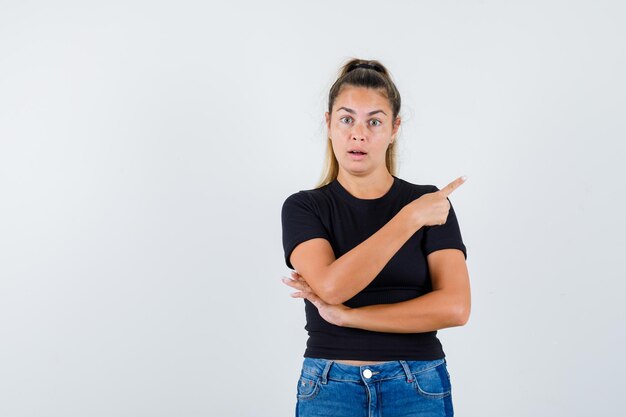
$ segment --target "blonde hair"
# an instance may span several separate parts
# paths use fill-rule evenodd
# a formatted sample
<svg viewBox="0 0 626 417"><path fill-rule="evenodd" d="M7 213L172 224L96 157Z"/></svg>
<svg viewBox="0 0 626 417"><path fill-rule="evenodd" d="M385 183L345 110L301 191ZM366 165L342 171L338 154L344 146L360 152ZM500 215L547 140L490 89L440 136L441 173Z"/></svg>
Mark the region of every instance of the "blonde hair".
<svg viewBox="0 0 626 417"><path fill-rule="evenodd" d="M386 68L378 60L365 60L353 58L345 63L341 68L337 79L329 91L328 110L332 116L332 108L336 98L345 86L365 87L380 90L389 100L392 110L392 125L395 124L396 119L400 110L401 102L400 95ZM339 165L333 151L331 139L328 137L323 171L319 181L315 188L318 188L328 184L336 179L339 171ZM386 154L386 165L391 175L397 175L396 149L396 139L388 147ZM369 64L370 68L357 66L360 64Z"/></svg>

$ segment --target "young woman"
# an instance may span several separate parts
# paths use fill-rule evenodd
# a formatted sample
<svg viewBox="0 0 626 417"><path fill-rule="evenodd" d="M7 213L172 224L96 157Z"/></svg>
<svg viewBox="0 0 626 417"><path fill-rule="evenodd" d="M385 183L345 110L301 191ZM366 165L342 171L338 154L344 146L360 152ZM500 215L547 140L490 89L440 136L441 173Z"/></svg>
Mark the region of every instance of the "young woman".
<svg viewBox="0 0 626 417"><path fill-rule="evenodd" d="M447 196L465 181L465 177L458 178L440 190L437 186L413 184L396 176L396 138L400 123L400 95L387 70L380 62L352 59L345 64L330 91L326 120L328 132L326 172L316 189L299 191L286 199L282 208L283 242L287 267L296 270L283 282L298 290L292 296L304 299L308 339L297 387L296 416L453 416L451 384L444 352L436 334L438 329L464 325L470 315L470 290L465 247L454 210Z"/></svg>

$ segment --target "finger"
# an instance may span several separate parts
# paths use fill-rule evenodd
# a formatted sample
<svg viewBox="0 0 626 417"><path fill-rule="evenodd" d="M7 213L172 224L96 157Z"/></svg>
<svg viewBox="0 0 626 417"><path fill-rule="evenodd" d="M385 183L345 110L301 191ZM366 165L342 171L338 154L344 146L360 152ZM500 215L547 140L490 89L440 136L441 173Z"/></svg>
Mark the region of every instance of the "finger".
<svg viewBox="0 0 626 417"><path fill-rule="evenodd" d="M307 298L313 297L317 297L317 295L313 292L308 290L302 289L301 289L298 291L291 294L297 294L300 296Z"/></svg>
<svg viewBox="0 0 626 417"><path fill-rule="evenodd" d="M322 305L321 299L314 294L312 293L302 293L304 298L308 299L315 307L319 309L320 307L321 309Z"/></svg>
<svg viewBox="0 0 626 417"><path fill-rule="evenodd" d="M304 280L304 277L300 274L296 272L294 273L293 273L290 275L294 278L292 279L300 280Z"/></svg>
<svg viewBox="0 0 626 417"><path fill-rule="evenodd" d="M304 288L304 284L301 283L301 282L284 277L281 280L287 285L294 288L298 289L302 289Z"/></svg>
<svg viewBox="0 0 626 417"><path fill-rule="evenodd" d="M291 294L290 294L292 298L300 298L309 300L315 307L319 309L321 307L319 301L316 297L311 294L306 293L302 292L296 292Z"/></svg>
<svg viewBox="0 0 626 417"><path fill-rule="evenodd" d="M290 294L292 297L297 298L306 298L318 307L319 307L321 299L317 296L314 292L306 290L301 290Z"/></svg>
<svg viewBox="0 0 626 417"><path fill-rule="evenodd" d="M461 176L456 179L450 183L440 190L440 194L441 193L446 197L447 197L462 184L466 181L467 177L465 176Z"/></svg>
<svg viewBox="0 0 626 417"><path fill-rule="evenodd" d="M303 284L308 285L307 281L302 277L301 276L295 279L295 281L296 281Z"/></svg>

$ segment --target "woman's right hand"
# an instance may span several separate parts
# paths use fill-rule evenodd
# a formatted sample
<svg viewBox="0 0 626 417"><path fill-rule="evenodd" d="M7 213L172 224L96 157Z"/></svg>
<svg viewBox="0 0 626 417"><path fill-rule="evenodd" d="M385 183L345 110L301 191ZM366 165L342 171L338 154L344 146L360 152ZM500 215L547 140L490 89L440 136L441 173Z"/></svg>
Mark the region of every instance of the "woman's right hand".
<svg viewBox="0 0 626 417"><path fill-rule="evenodd" d="M407 209L412 220L415 221L418 227L440 225L445 224L450 208L450 204L447 197L462 184L466 181L466 177L462 176L457 178L442 189L437 191L425 194L408 204L403 209Z"/></svg>

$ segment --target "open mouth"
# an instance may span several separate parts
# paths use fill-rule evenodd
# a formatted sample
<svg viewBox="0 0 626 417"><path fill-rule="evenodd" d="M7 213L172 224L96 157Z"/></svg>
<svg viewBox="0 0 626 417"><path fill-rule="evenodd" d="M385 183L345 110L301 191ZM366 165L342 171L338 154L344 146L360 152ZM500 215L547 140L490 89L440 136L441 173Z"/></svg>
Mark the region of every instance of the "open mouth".
<svg viewBox="0 0 626 417"><path fill-rule="evenodd" d="M364 160L367 155L368 154L362 151L354 150L352 151L348 151L348 153L350 156L350 160L357 161L359 161Z"/></svg>

